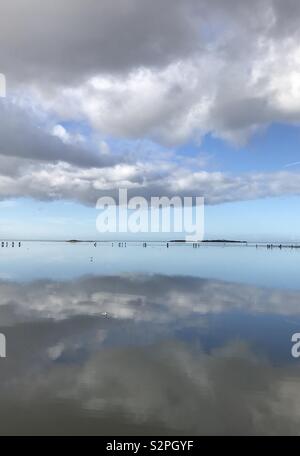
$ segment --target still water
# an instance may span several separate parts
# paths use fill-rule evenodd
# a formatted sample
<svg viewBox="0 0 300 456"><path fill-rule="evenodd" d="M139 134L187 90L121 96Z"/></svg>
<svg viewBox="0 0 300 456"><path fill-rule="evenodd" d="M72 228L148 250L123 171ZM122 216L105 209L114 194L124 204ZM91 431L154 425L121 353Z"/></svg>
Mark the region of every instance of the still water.
<svg viewBox="0 0 300 456"><path fill-rule="evenodd" d="M141 244L100 243L96 244L36 243L24 242L21 247L9 247L0 249L0 332L6 336L6 358L0 358L0 434L68 434L136 435L179 434L201 435L264 434L300 434L300 359L291 356L292 335L300 331L300 249L268 249L258 246L205 246L197 248L184 245L148 244L146 248Z"/></svg>

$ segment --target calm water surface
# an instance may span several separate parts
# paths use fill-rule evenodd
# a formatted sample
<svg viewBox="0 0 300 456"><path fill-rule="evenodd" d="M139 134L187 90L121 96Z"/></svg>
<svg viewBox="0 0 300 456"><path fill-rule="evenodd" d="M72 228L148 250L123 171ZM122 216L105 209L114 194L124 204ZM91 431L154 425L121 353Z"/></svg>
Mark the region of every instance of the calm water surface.
<svg viewBox="0 0 300 456"><path fill-rule="evenodd" d="M206 246L198 248L182 245L148 244L146 248L139 244L98 243L96 247L92 244L27 243L19 247L0 248L0 330L7 338L7 358L0 359L0 434L102 434L106 435L169 434L221 435L234 434L300 434L300 360L291 356L291 335L300 331L300 249L272 249L238 246Z"/></svg>

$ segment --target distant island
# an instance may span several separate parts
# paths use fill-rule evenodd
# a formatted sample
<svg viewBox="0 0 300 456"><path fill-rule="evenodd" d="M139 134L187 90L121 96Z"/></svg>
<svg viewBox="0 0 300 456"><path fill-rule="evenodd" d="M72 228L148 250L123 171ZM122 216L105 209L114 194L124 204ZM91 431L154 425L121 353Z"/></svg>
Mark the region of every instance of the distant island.
<svg viewBox="0 0 300 456"><path fill-rule="evenodd" d="M186 242L191 242L208 243L240 243L247 244L247 241L236 240L218 239L209 240L195 241L189 241L181 239L179 240L171 240L167 242L177 242L175 243L181 242L185 243Z"/></svg>
<svg viewBox="0 0 300 456"><path fill-rule="evenodd" d="M214 243L220 243L218 242L223 243L247 243L247 241L235 240L219 239L221 240L216 239L218 240L204 240L201 242Z"/></svg>

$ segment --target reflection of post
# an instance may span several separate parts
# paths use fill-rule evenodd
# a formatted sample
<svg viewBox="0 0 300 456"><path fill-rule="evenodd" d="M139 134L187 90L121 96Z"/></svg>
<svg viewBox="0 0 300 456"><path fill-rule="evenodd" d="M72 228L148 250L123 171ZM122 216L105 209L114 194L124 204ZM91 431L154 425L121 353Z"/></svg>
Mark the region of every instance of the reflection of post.
<svg viewBox="0 0 300 456"><path fill-rule="evenodd" d="M2 335L0 332L0 358L6 358L6 338L3 333Z"/></svg>

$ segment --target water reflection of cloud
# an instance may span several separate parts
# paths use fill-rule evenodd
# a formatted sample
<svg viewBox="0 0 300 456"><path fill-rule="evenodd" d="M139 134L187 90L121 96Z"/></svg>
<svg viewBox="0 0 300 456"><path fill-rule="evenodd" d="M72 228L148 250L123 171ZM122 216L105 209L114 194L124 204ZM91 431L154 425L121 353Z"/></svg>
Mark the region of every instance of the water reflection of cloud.
<svg viewBox="0 0 300 456"><path fill-rule="evenodd" d="M23 433L53 433L68 432L116 434L123 422L123 432L132 434L153 433L208 434L299 434L300 414L300 402L298 398L300 368L296 365L285 368L272 365L269 361L256 355L243 343L232 343L207 353L196 347L174 341L141 347L115 347L95 352L81 363L34 362L37 354L46 350L41 337L39 346L35 346L35 358L23 344L20 354L23 362L17 366L11 361L0 380L0 433L15 433L19 418L16 413L21 416L29 412L21 428Z"/></svg>
<svg viewBox="0 0 300 456"><path fill-rule="evenodd" d="M1 326L10 325L18 321L24 321L48 318L59 320L79 315L94 316L100 316L107 315L109 318L150 322L167 323L180 317L184 318L215 314L236 310L256 314L296 315L300 314L300 292L256 287L248 285L189 277L153 275L114 276L84 277L75 281L56 282L48 280L26 283L17 283L10 281L0 281L0 318Z"/></svg>
<svg viewBox="0 0 300 456"><path fill-rule="evenodd" d="M84 277L76 281L55 282L46 280L28 283L0 282L0 328L4 330L8 341L8 358L0 366L0 434L18 433L147 434L299 434L300 402L298 398L300 367L297 362L275 362L262 350L258 353L245 337L238 340L231 331L228 337L208 346L203 345L201 338L181 337L178 332L191 334L194 327L199 333L209 325L206 316L224 314L237 310L249 315L275 314L282 317L299 314L299 292L281 291L225 282L187 277L128 275L117 277Z"/></svg>

